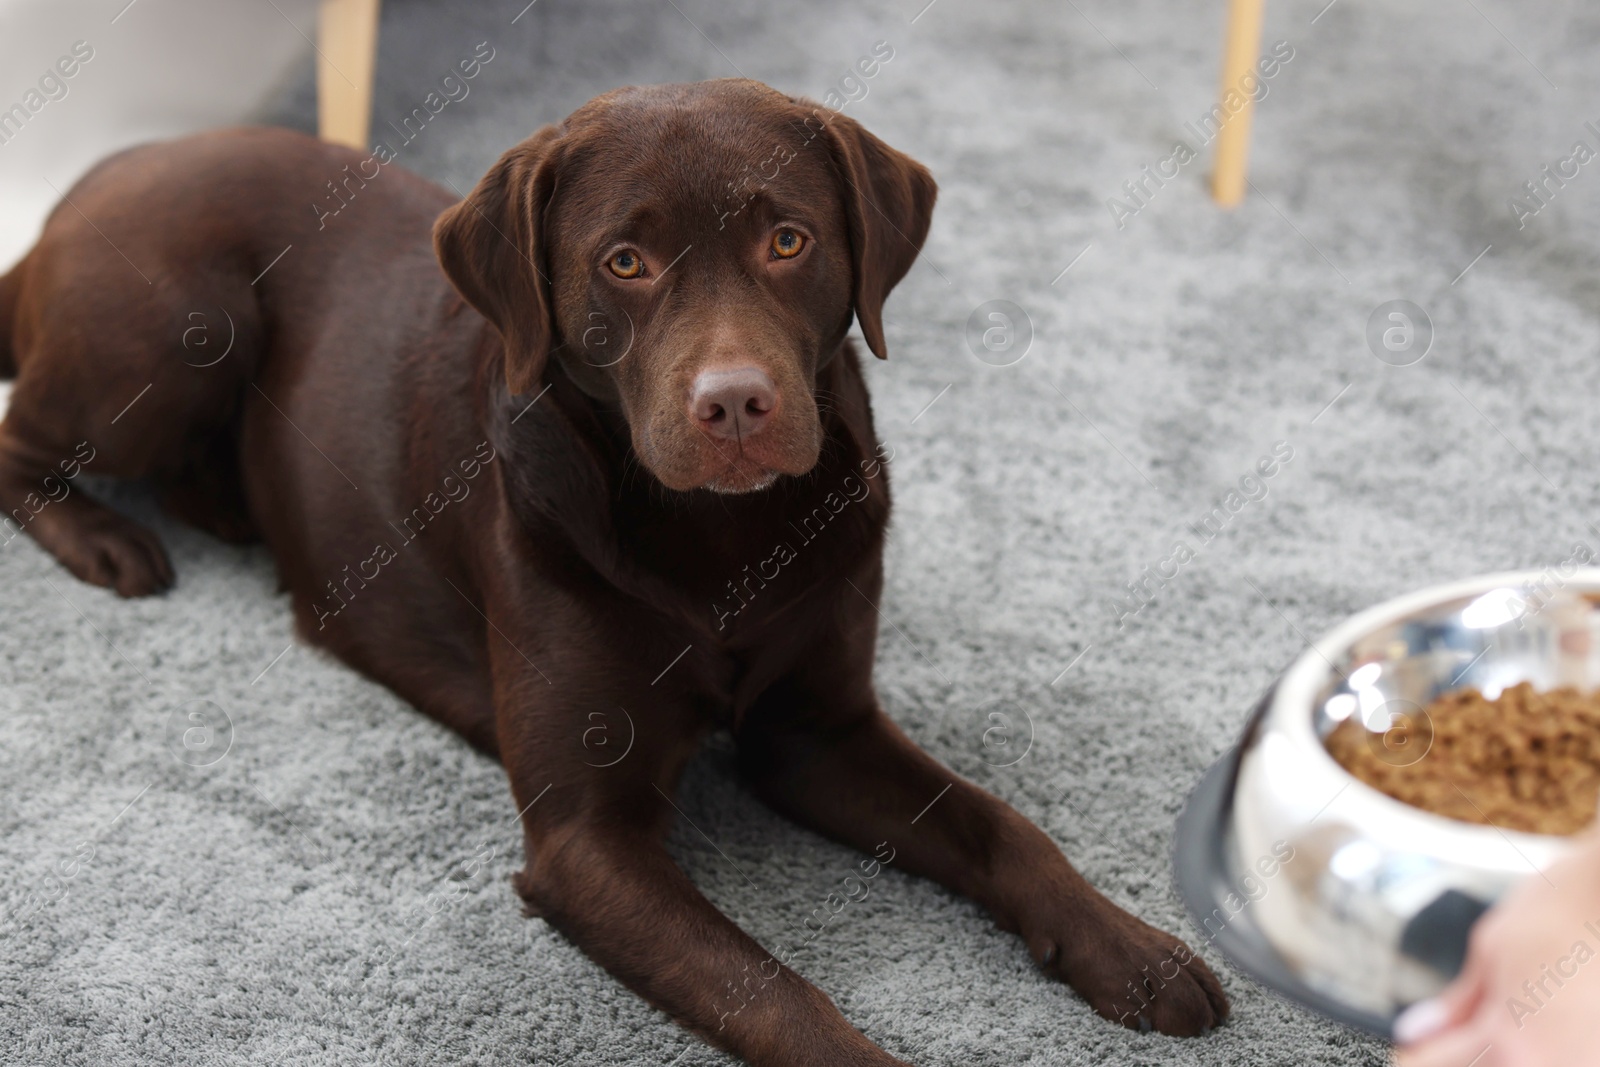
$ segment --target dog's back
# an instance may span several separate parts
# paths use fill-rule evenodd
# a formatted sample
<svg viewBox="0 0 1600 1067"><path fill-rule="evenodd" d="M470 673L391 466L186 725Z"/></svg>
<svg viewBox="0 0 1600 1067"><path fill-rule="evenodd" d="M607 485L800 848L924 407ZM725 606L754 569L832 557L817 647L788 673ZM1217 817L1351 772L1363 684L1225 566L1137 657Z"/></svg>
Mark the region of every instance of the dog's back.
<svg viewBox="0 0 1600 1067"><path fill-rule="evenodd" d="M431 254L430 226L451 195L428 182L356 152L286 130L237 129L133 148L102 161L69 190L47 221L37 246L0 281L0 377L16 379L0 438L0 502L5 512L83 578L133 596L169 586L172 571L153 535L81 494L43 508L39 486L87 441L95 474L154 479L177 515L232 541L255 535L237 462L242 414L255 394L273 352L297 356L342 334L344 321L364 322L367 333L416 334L419 319L451 293ZM370 307L374 290L393 294L396 306L380 314ZM362 348L404 356L404 345Z"/></svg>

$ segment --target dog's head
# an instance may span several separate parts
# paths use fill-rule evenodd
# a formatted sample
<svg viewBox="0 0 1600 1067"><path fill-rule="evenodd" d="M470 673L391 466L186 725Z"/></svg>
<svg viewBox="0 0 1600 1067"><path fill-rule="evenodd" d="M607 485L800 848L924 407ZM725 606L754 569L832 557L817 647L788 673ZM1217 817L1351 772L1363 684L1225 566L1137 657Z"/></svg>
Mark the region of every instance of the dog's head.
<svg viewBox="0 0 1600 1067"><path fill-rule="evenodd" d="M818 370L839 350L854 315L871 350L886 356L881 317L884 299L912 265L928 230L937 187L925 168L839 114L783 95L754 81L733 80L617 90L585 104L559 127L546 127L504 154L464 200L444 213L434 227L435 251L454 286L500 331L511 392L537 390L551 355L585 392L618 408L629 425L634 450L644 466L669 488L750 493L815 466L823 437L816 388Z"/></svg>

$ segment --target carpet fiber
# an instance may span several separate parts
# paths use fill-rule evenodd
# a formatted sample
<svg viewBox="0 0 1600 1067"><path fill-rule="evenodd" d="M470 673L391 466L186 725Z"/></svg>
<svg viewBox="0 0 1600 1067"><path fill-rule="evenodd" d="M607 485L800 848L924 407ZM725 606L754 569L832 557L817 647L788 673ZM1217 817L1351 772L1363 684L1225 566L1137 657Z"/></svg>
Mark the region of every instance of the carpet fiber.
<svg viewBox="0 0 1600 1067"><path fill-rule="evenodd" d="M382 138L483 41L495 58L398 153L398 164L466 189L506 146L615 84L748 75L796 93L853 97L844 110L932 168L943 190L926 254L888 304L890 361L868 371L897 490L877 681L888 710L926 748L1037 820L1112 899L1202 945L1170 886L1173 821L1191 784L1226 749L1255 697L1312 636L1355 610L1423 585L1485 571L1560 562L1581 541L1598 547L1594 375L1600 340L1600 163L1529 200L1522 186L1584 142L1597 149L1600 17L1580 5L1296 0L1270 5L1264 48L1287 41L1256 115L1251 194L1233 214L1208 201L1204 117L1214 96L1223 4L924 1L789 4L551 0L465 4L386 2L373 137ZM539 920L523 919L507 878L522 862L503 773L381 688L291 640L289 609L263 550L230 548L158 517L145 493L125 486L111 498L161 529L181 574L169 596L128 603L74 581L23 536L0 549L0 1061L9 1064L712 1064L729 1062L645 1006ZM871 1037L917 1065L1383 1064L1385 1048L1281 1002L1211 956L1235 1002L1233 1022L1201 1041L1116 1030L1032 968L1021 946L966 902L890 868L793 960ZM732 780L726 739L716 739L685 777L672 851L719 907L769 945L793 939L858 857L768 813ZM1423 306L1433 337L1402 354L1368 347L1368 319L1380 304L1401 298ZM995 353L969 340L968 316L991 299L1022 308L1032 340ZM265 119L309 128L314 111L310 69L272 101ZM869 78L845 79L881 40L893 53ZM1275 448L1291 457L1260 482L1247 478ZM1221 533L1195 527L1222 502Z"/></svg>

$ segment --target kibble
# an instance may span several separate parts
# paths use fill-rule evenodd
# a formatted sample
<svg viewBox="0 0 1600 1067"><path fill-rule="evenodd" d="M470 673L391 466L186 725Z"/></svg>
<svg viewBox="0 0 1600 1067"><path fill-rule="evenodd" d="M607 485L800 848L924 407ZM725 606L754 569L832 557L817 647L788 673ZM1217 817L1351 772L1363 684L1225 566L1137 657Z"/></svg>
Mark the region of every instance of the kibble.
<svg viewBox="0 0 1600 1067"><path fill-rule="evenodd" d="M1406 754L1403 745L1386 748L1386 735L1371 733L1356 716L1338 725L1325 742L1335 760L1359 780L1400 801L1456 820L1542 834L1571 835L1594 823L1600 795L1600 693L1564 688L1539 693L1526 681L1490 700L1474 687L1443 695L1425 709L1425 714L1394 725L1405 732L1403 743L1418 746ZM1415 758L1425 745L1427 754Z"/></svg>

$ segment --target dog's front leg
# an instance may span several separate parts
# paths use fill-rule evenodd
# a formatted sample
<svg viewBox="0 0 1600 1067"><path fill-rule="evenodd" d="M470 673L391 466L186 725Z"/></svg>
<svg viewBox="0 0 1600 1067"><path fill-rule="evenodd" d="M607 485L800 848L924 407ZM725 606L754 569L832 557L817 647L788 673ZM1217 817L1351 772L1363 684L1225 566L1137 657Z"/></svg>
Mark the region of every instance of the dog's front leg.
<svg viewBox="0 0 1600 1067"><path fill-rule="evenodd" d="M914 745L878 708L865 678L870 668L840 668L840 659L821 657L830 669L781 683L748 717L739 735L740 762L751 787L777 810L836 839L869 851L886 841L894 850L894 866L928 877L985 905L1002 928L1019 933L1039 965L1077 990L1099 1014L1128 1025L1178 1035L1201 1034L1227 1017L1227 999L1213 974L1181 941L1123 911L1093 888L1042 831L1002 801L951 772Z"/></svg>
<svg viewBox="0 0 1600 1067"><path fill-rule="evenodd" d="M667 854L656 835L637 828L637 819L664 824L664 800L641 796L626 805L626 814L570 811L571 796L558 795L558 784L524 816L527 865L515 884L531 907L626 985L689 1029L758 1067L890 1067L904 1063L879 1049L846 1021L826 995L783 964L719 912L693 885ZM518 804L531 803L544 783L514 767Z"/></svg>
<svg viewBox="0 0 1600 1067"><path fill-rule="evenodd" d="M826 995L757 943L709 902L670 857L661 842L676 815L668 799L692 746L691 713L654 693L653 707L646 675L637 690L600 692L565 686L559 674L552 686L537 678L497 689L499 747L522 819L527 864L514 883L528 906L629 987L689 1029L758 1067L908 1067L856 1031ZM616 762L622 740L607 748L583 747L591 709L627 707L638 732L626 757ZM599 686L625 684L629 669L619 664L592 676ZM568 652L566 661L594 660L593 648Z"/></svg>

